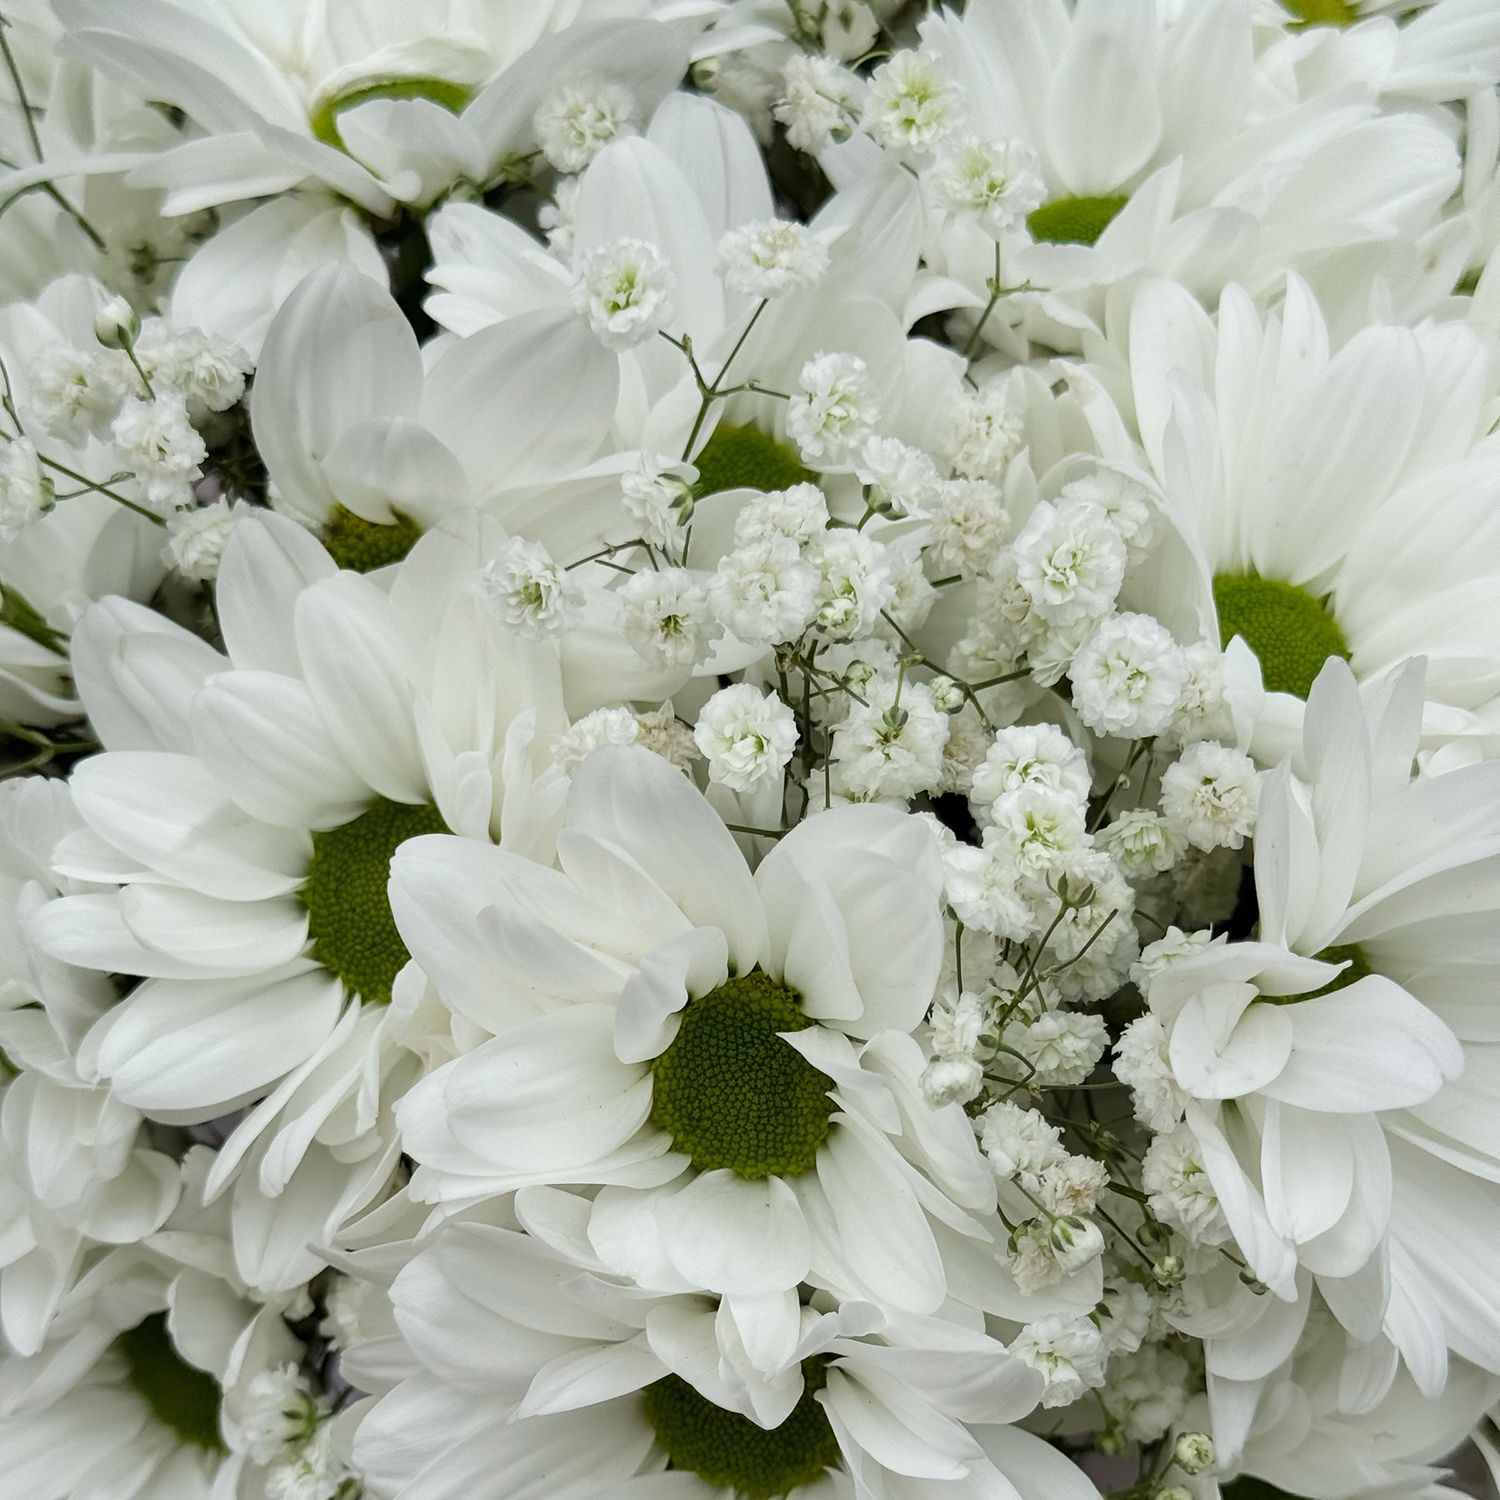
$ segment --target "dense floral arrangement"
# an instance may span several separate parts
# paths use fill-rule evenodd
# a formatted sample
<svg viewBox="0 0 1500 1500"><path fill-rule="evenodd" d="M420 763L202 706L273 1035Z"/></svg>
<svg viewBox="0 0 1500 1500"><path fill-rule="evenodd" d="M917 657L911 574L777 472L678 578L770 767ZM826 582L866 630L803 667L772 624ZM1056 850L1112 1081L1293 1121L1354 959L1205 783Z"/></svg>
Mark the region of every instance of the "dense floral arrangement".
<svg viewBox="0 0 1500 1500"><path fill-rule="evenodd" d="M1500 6L1483 0L281 0L4 0L0 19L0 1497L10 1500L1157 1500L1431 1500L1500 1389Z"/></svg>

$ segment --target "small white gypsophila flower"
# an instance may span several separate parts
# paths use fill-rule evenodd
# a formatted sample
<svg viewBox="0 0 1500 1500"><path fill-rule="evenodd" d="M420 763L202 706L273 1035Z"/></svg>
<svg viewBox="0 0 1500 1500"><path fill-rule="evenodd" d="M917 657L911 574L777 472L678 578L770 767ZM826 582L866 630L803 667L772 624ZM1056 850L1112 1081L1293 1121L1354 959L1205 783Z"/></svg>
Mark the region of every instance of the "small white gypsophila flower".
<svg viewBox="0 0 1500 1500"><path fill-rule="evenodd" d="M227 500L221 499L204 506L173 511L167 518L167 557L170 565L181 576L197 583L216 578L225 545L240 516Z"/></svg>
<svg viewBox="0 0 1500 1500"><path fill-rule="evenodd" d="M1068 1153L1061 1144L1061 1132L1034 1110L1003 1100L991 1105L979 1118L978 1129L980 1146L999 1180L1006 1182L1014 1181L1030 1192L1037 1192L1043 1171L1067 1158Z"/></svg>
<svg viewBox="0 0 1500 1500"><path fill-rule="evenodd" d="M549 248L566 263L571 260L574 243L574 221L580 182L578 177L560 177L553 184L551 199L540 204L537 209L537 222L546 237Z"/></svg>
<svg viewBox="0 0 1500 1500"><path fill-rule="evenodd" d="M1157 507L1144 487L1136 481L1111 469L1101 468L1065 484L1059 494L1059 501L1090 503L1103 510L1126 544L1129 560L1133 563L1143 557L1153 541L1156 527Z"/></svg>
<svg viewBox="0 0 1500 1500"><path fill-rule="evenodd" d="M1018 140L990 142L968 137L946 142L938 154L932 181L941 200L954 214L974 220L987 235L997 240L1018 227L1046 198L1046 190L1037 153L1027 144Z"/></svg>
<svg viewBox="0 0 1500 1500"><path fill-rule="evenodd" d="M824 0L819 35L823 46L834 55L846 60L860 57L874 46L880 32L880 21L869 4L861 0Z"/></svg>
<svg viewBox="0 0 1500 1500"><path fill-rule="evenodd" d="M307 1379L291 1363L277 1368L264 1370L253 1377L246 1390L236 1424L241 1430L246 1452L256 1463L269 1464L304 1442L318 1427L322 1415Z"/></svg>
<svg viewBox="0 0 1500 1500"><path fill-rule="evenodd" d="M1068 626L1053 625L1035 617L1036 632L1028 643L1026 663L1034 683L1050 688L1070 671L1078 651L1093 630L1093 622L1087 619Z"/></svg>
<svg viewBox="0 0 1500 1500"><path fill-rule="evenodd" d="M642 454L637 468L622 473L620 482L624 509L638 525L642 540L659 547L672 549L680 544L685 526L691 519L694 508L693 486L698 473L692 465L652 455Z"/></svg>
<svg viewBox="0 0 1500 1500"><path fill-rule="evenodd" d="M331 1428L324 1423L296 1450L271 1467L265 1475L265 1492L268 1500L334 1500L354 1476L339 1455Z"/></svg>
<svg viewBox="0 0 1500 1500"><path fill-rule="evenodd" d="M1056 506L1040 500L1012 544L1017 562L1017 578L1031 600L1036 613L1052 625L1067 626L1106 615L1113 606L1125 576L1126 552L1124 541L1102 510L1084 502L1069 502Z"/></svg>
<svg viewBox="0 0 1500 1500"><path fill-rule="evenodd" d="M829 252L827 242L807 226L793 221L772 220L744 225L727 231L719 242L717 254L720 271L727 286L757 299L774 299L817 284L829 269Z"/></svg>
<svg viewBox="0 0 1500 1500"><path fill-rule="evenodd" d="M996 799L991 808L991 828L997 847L1009 861L1017 879L1042 885L1074 853L1088 847L1085 801L1069 789L1028 782Z"/></svg>
<svg viewBox="0 0 1500 1500"><path fill-rule="evenodd" d="M1189 1363L1179 1354L1158 1343L1150 1343L1113 1361L1109 1369L1107 1384L1101 1398L1107 1411L1117 1420L1125 1436L1134 1443L1153 1443L1162 1438L1183 1413L1188 1399Z"/></svg>
<svg viewBox="0 0 1500 1500"><path fill-rule="evenodd" d="M126 466L132 470L150 502L163 509L191 502L192 485L201 475L201 465L207 456L207 448L189 418L184 397L177 391L161 390L151 399L132 398L126 401L111 425L110 435Z"/></svg>
<svg viewBox="0 0 1500 1500"><path fill-rule="evenodd" d="M1061 728L1051 723L1006 726L997 732L981 766L975 769L970 797L971 807L981 821L998 798L1029 784L1061 790L1080 802L1087 801L1092 784L1086 755Z"/></svg>
<svg viewBox="0 0 1500 1500"><path fill-rule="evenodd" d="M803 482L782 490L768 491L746 503L735 518L734 538L737 545L747 546L774 538L788 538L801 547L824 532L829 518L825 496L817 485Z"/></svg>
<svg viewBox="0 0 1500 1500"><path fill-rule="evenodd" d="M644 661L665 667L694 666L705 654L714 624L708 613L706 588L685 569L673 567L658 570L647 568L636 573L618 590L623 633Z"/></svg>
<svg viewBox="0 0 1500 1500"><path fill-rule="evenodd" d="M1093 1220L1068 1213L1053 1220L1049 1232L1049 1239L1060 1270L1066 1275L1074 1274L1103 1254L1105 1245L1102 1232Z"/></svg>
<svg viewBox="0 0 1500 1500"><path fill-rule="evenodd" d="M586 75L572 80L553 92L535 112L532 123L537 143L548 163L560 173L581 173L607 144L636 130L638 119L637 103L629 90L618 82Z"/></svg>
<svg viewBox="0 0 1500 1500"><path fill-rule="evenodd" d="M1031 1296L1062 1279L1063 1271L1051 1239L1048 1222L1035 1217L1025 1221L1009 1235L1006 1245L1006 1262L1018 1289L1023 1295Z"/></svg>
<svg viewBox="0 0 1500 1500"><path fill-rule="evenodd" d="M202 421L211 414L227 410L243 397L247 374L253 366L243 351L193 327L177 325L163 318L147 319L132 351L156 388L165 386L182 394L191 420Z"/></svg>
<svg viewBox="0 0 1500 1500"><path fill-rule="evenodd" d="M930 1107L937 1108L951 1104L965 1104L978 1097L983 1090L984 1076L983 1067L976 1058L962 1054L933 1057L925 1066L919 1080L924 1099Z"/></svg>
<svg viewBox="0 0 1500 1500"><path fill-rule="evenodd" d="M503 626L530 639L559 636L574 626L582 610L583 594L541 544L518 537L508 538L480 572L480 584Z"/></svg>
<svg viewBox="0 0 1500 1500"><path fill-rule="evenodd" d="M52 508L55 502L54 486L43 472L37 450L28 438L17 437L4 444L0 451L0 541L14 541Z"/></svg>
<svg viewBox="0 0 1500 1500"><path fill-rule="evenodd" d="M939 450L959 477L982 479L998 484L1003 481L1010 464L1025 442L1025 426L1022 386L1013 373L989 381L976 393L963 392L949 414Z"/></svg>
<svg viewBox="0 0 1500 1500"><path fill-rule="evenodd" d="M1181 856L1186 846L1186 840L1180 831L1150 808L1124 809L1096 837L1097 845L1112 856L1129 879L1137 882L1170 869Z"/></svg>
<svg viewBox="0 0 1500 1500"><path fill-rule="evenodd" d="M866 703L855 703L833 733L832 758L843 791L859 799L904 800L935 787L941 776L948 717L936 708L924 683L905 682L898 707L895 703L895 683L871 683L865 691Z"/></svg>
<svg viewBox="0 0 1500 1500"><path fill-rule="evenodd" d="M937 57L924 51L903 50L876 69L869 82L864 124L879 144L898 152L926 153L954 131L962 118L962 101L959 89L944 71Z"/></svg>
<svg viewBox="0 0 1500 1500"><path fill-rule="evenodd" d="M1171 722L1160 738L1165 748L1178 748L1202 740L1227 740L1234 735L1234 717L1227 690L1223 653L1207 640L1193 643L1183 649L1188 671L1181 698Z"/></svg>
<svg viewBox="0 0 1500 1500"><path fill-rule="evenodd" d="M737 640L753 645L775 645L796 639L804 631L814 612L818 579L817 571L803 559L798 544L786 536L775 536L736 548L723 557L709 583L708 598L711 612Z"/></svg>
<svg viewBox="0 0 1500 1500"><path fill-rule="evenodd" d="M984 998L976 992L950 990L937 997L929 1017L933 1050L940 1055L971 1053L975 1051L989 1023L991 1008Z"/></svg>
<svg viewBox="0 0 1500 1500"><path fill-rule="evenodd" d="M862 532L846 529L820 533L804 554L819 576L813 625L820 634L834 640L850 640L871 634L879 621L881 612L893 601L894 581L884 545Z"/></svg>
<svg viewBox="0 0 1500 1500"><path fill-rule="evenodd" d="M927 453L897 438L874 434L863 443L854 466L861 483L870 487L870 505L880 512L921 517L926 514L934 499L941 480L933 460Z"/></svg>
<svg viewBox="0 0 1500 1500"><path fill-rule="evenodd" d="M871 433L880 413L875 389L865 362L856 355L839 352L819 352L804 364L798 376L798 388L787 404L787 429L805 462L829 468L844 463Z"/></svg>
<svg viewBox="0 0 1500 1500"><path fill-rule="evenodd" d="M1170 1132L1182 1119L1189 1097L1176 1082L1168 1055L1168 1036L1160 1020L1149 1012L1129 1022L1114 1045L1114 1076L1130 1088L1134 1118L1154 1133Z"/></svg>
<svg viewBox="0 0 1500 1500"><path fill-rule="evenodd" d="M586 315L594 332L606 347L619 352L631 348L660 332L672 315L676 275L656 245L635 238L624 238L593 250L583 257L573 285L573 302L578 311Z"/></svg>
<svg viewBox="0 0 1500 1500"><path fill-rule="evenodd" d="M938 792L955 792L961 797L967 797L975 768L984 758L984 752L990 741L989 732L979 721L979 716L967 704L954 710L938 697L937 689L933 689L933 700L948 717L948 740L943 746L943 775L937 786ZM933 682L948 680L934 677Z"/></svg>
<svg viewBox="0 0 1500 1500"><path fill-rule="evenodd" d="M1206 928L1188 932L1174 925L1169 927L1164 935L1144 948L1139 959L1133 966L1129 977L1144 994L1148 992L1151 980L1173 964L1197 955L1216 942L1223 942L1223 938L1215 939L1211 930Z"/></svg>
<svg viewBox="0 0 1500 1500"><path fill-rule="evenodd" d="M1109 1170L1102 1161L1079 1155L1068 1155L1062 1160L1046 1166L1041 1173L1038 1197L1046 1209L1056 1214L1085 1216L1093 1213L1099 1196L1109 1184Z"/></svg>
<svg viewBox="0 0 1500 1500"><path fill-rule="evenodd" d="M929 503L933 529L929 554L937 568L971 577L981 577L992 572L1009 553L1005 545L1009 535L1010 519L997 486L986 480L961 478L939 482Z"/></svg>
<svg viewBox="0 0 1500 1500"><path fill-rule="evenodd" d="M1018 1015L1007 1024L1000 1040L1011 1051L996 1064L1032 1088L1069 1087L1083 1082L1096 1067L1108 1044L1108 1031L1102 1018L1092 1013L1059 1009L1046 1012L1032 1021ZM1024 1060L1034 1071L1029 1072L1020 1065Z"/></svg>
<svg viewBox="0 0 1500 1500"><path fill-rule="evenodd" d="M1132 1352L1141 1346L1150 1330L1154 1308L1152 1295L1144 1286L1123 1277L1116 1277L1106 1281L1103 1298L1094 1313L1109 1355Z"/></svg>
<svg viewBox="0 0 1500 1500"><path fill-rule="evenodd" d="M33 416L46 432L67 442L80 445L91 436L101 436L118 410L126 392L116 375L115 358L102 350L85 352L67 344L56 344L40 352L32 362L30 400Z"/></svg>
<svg viewBox="0 0 1500 1500"><path fill-rule="evenodd" d="M691 728L678 718L670 701L649 712L638 712L635 716L638 729L637 743L659 755L685 774L690 774L693 768L701 759Z"/></svg>
<svg viewBox="0 0 1500 1500"><path fill-rule="evenodd" d="M1149 1195L1149 1206L1159 1220L1178 1231L1193 1245L1219 1245L1229 1238L1228 1227L1216 1194L1201 1161L1199 1143L1190 1128L1185 1124L1153 1137L1142 1163L1142 1187Z"/></svg>
<svg viewBox="0 0 1500 1500"><path fill-rule="evenodd" d="M783 68L781 96L773 106L774 119L785 127L788 143L796 150L816 154L832 143L848 140L860 116L864 86L859 77L832 57L799 53L790 57Z"/></svg>
<svg viewBox="0 0 1500 1500"><path fill-rule="evenodd" d="M318 1333L336 1349L341 1350L369 1334L364 1321L366 1310L374 1300L374 1284L348 1275L334 1272L324 1302L324 1314L318 1325Z"/></svg>
<svg viewBox="0 0 1500 1500"><path fill-rule="evenodd" d="M638 743L642 735L636 714L624 707L607 707L591 711L558 737L553 747L553 761L570 776L594 750L606 745L625 745Z"/></svg>
<svg viewBox="0 0 1500 1500"><path fill-rule="evenodd" d="M1221 847L1239 849L1255 827L1262 778L1250 757L1214 741L1197 741L1184 749L1179 759L1167 767L1162 777L1160 799L1163 816L1193 847L1205 851Z"/></svg>
<svg viewBox="0 0 1500 1500"><path fill-rule="evenodd" d="M1040 1405L1049 1409L1070 1405L1088 1390L1098 1389L1104 1382L1106 1354L1100 1333L1090 1319L1052 1315L1024 1327L1010 1347L1011 1354L1041 1374L1046 1382Z"/></svg>
<svg viewBox="0 0 1500 1500"><path fill-rule="evenodd" d="M737 792L747 792L780 777L795 748L799 736L793 711L773 692L763 693L751 684L740 683L717 691L700 710L694 732L694 741L707 760L710 780Z"/></svg>
<svg viewBox="0 0 1500 1500"><path fill-rule="evenodd" d="M887 611L896 624L909 633L920 628L926 621L937 601L937 591L925 575L921 537L914 533L884 542L892 573L892 597Z"/></svg>
<svg viewBox="0 0 1500 1500"><path fill-rule="evenodd" d="M1186 657L1165 627L1148 615L1121 612L1099 623L1079 648L1071 663L1072 702L1084 724L1099 734L1133 739L1151 737L1167 727L1179 701L1187 675Z"/></svg>
<svg viewBox="0 0 1500 1500"><path fill-rule="evenodd" d="M1024 941L1036 931L1036 914L1018 889L1017 874L1009 844L986 829L981 846L958 842L944 851L944 899L964 926L1009 941Z"/></svg>
<svg viewBox="0 0 1500 1500"><path fill-rule="evenodd" d="M122 350L133 344L141 330L140 315L125 297L117 295L105 300L94 315L94 332L97 340L105 349Z"/></svg>

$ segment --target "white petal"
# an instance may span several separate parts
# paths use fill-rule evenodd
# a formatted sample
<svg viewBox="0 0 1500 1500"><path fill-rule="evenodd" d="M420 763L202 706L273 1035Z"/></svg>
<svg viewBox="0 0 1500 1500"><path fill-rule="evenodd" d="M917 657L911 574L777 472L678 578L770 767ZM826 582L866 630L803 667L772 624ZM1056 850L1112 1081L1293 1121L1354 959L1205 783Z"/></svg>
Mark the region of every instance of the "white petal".
<svg viewBox="0 0 1500 1500"><path fill-rule="evenodd" d="M724 982L727 975L727 949L722 931L710 928L695 928L651 951L638 972L627 980L617 1000L615 1023L615 1049L622 1062L643 1062L660 1056L676 1037L681 1013L690 998L702 996Z"/></svg>
<svg viewBox="0 0 1500 1500"><path fill-rule="evenodd" d="M667 1254L679 1273L692 1283L722 1294L751 1297L782 1292L802 1282L810 1265L810 1236L795 1195L782 1179L772 1176L751 1182L728 1170L707 1171L656 1206Z"/></svg>

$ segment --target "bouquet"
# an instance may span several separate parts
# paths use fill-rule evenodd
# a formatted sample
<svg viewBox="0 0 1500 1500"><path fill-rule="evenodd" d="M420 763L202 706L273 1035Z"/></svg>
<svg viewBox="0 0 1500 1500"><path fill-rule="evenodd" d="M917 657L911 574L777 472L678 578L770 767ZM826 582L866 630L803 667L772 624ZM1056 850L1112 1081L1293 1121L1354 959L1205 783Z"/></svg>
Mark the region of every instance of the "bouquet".
<svg viewBox="0 0 1500 1500"><path fill-rule="evenodd" d="M126 0L2 0L0 50L0 1497L82 1500L1439 1500L1459 1449L1493 1462L1500 1346L1500 5L1484 0Z"/></svg>

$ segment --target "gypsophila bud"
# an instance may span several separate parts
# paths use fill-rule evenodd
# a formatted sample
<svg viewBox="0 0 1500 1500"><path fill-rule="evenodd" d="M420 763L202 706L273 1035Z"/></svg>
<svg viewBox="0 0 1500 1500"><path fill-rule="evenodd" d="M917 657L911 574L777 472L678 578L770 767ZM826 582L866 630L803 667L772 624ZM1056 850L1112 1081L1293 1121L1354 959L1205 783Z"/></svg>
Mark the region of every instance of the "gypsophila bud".
<svg viewBox="0 0 1500 1500"><path fill-rule="evenodd" d="M638 118L635 100L628 89L616 82L595 77L575 78L554 92L535 112L532 124L539 148L551 166L563 173L581 173L607 144L635 130Z"/></svg>
<svg viewBox="0 0 1500 1500"><path fill-rule="evenodd" d="M726 285L755 298L772 299L815 285L827 272L829 261L828 245L814 231L796 222L774 220L732 228L721 238L718 248L718 264Z"/></svg>
<svg viewBox="0 0 1500 1500"><path fill-rule="evenodd" d="M1174 1460L1183 1471L1191 1476L1195 1476L1210 1468L1215 1463L1215 1446L1211 1437L1206 1432L1182 1432L1178 1437L1174 1446Z"/></svg>
<svg viewBox="0 0 1500 1500"><path fill-rule="evenodd" d="M951 678L942 674L935 674L927 683L935 705L944 712L951 714L958 712L966 701L964 690Z"/></svg>
<svg viewBox="0 0 1500 1500"><path fill-rule="evenodd" d="M1049 1232L1049 1240L1063 1274L1072 1274L1103 1254L1105 1240L1095 1221L1068 1214L1053 1220Z"/></svg>
<svg viewBox="0 0 1500 1500"><path fill-rule="evenodd" d="M587 316L592 329L606 347L616 351L628 350L659 332L672 315L675 275L658 247L640 239L625 238L589 252L581 261L573 289L574 306Z"/></svg>
<svg viewBox="0 0 1500 1500"><path fill-rule="evenodd" d="M639 525L641 538L654 546L673 549L680 544L684 528L690 523L695 507L693 486L698 474L692 465L642 454L638 468L622 473L620 481L624 508Z"/></svg>
<svg viewBox="0 0 1500 1500"><path fill-rule="evenodd" d="M94 325L95 337L104 348L117 351L130 348L141 330L141 321L138 313L123 296L115 296L108 299L95 314Z"/></svg>
<svg viewBox="0 0 1500 1500"><path fill-rule="evenodd" d="M929 1105L936 1108L951 1104L965 1104L978 1097L983 1090L984 1076L982 1065L974 1058L962 1054L936 1057L929 1061L921 1074L920 1085L924 1098Z"/></svg>
<svg viewBox="0 0 1500 1500"><path fill-rule="evenodd" d="M517 537L508 538L481 571L480 584L504 627L532 639L561 635L572 627L582 610L582 594L541 544Z"/></svg>

